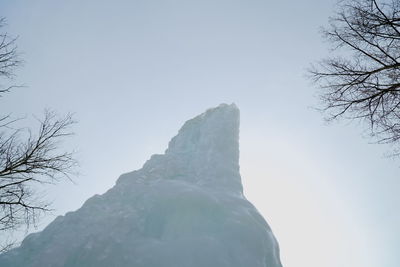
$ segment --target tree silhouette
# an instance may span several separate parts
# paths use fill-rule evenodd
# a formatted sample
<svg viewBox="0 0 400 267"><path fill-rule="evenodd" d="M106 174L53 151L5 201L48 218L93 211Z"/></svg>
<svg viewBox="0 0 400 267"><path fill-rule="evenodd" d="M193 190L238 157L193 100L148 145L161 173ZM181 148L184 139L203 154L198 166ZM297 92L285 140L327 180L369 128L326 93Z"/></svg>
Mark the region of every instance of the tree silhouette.
<svg viewBox="0 0 400 267"><path fill-rule="evenodd" d="M309 72L312 79L320 88L320 95L322 106L328 120L336 119L342 117L350 119L358 119L368 123L371 135L380 143L390 143L394 145L394 154L398 154L398 147L400 140L400 6L400 0L378 2L374 0L347 0L339 2L339 6L335 16L331 17L329 27L323 29L323 37L328 41L335 53L330 57L323 60L316 65L312 66Z"/></svg>
<svg viewBox="0 0 400 267"><path fill-rule="evenodd" d="M0 251L4 251L12 247L13 243L6 240L6 234L22 226L28 227L37 221L39 213L49 211L49 205L37 190L39 184L54 183L64 178L69 179L77 164L72 152L66 152L61 149L61 141L72 134L71 126L75 123L70 113L63 117L57 116L55 112L45 111L43 119L37 119L39 127L35 130L20 126L24 119L15 119L8 112L0 117L0 235L2 240L0 244ZM16 38L11 38L6 32L0 34L0 82L10 81L14 74L15 69L22 63L17 52ZM4 101L2 97L16 86L4 86L1 82L0 93L0 101ZM4 29L5 21L4 17L0 22L0 29Z"/></svg>

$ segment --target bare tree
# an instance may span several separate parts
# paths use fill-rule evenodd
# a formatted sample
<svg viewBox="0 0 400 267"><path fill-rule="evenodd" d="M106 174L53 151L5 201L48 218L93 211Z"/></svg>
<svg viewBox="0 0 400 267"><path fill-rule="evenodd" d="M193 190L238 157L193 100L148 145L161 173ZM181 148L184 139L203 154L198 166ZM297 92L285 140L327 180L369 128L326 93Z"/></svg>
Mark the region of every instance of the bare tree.
<svg viewBox="0 0 400 267"><path fill-rule="evenodd" d="M22 128L10 130L2 125L0 127L8 130L0 132L0 231L13 229L23 224L28 224L35 221L35 211L48 211L48 204L43 202L39 195L35 194L35 184L51 183L56 182L61 178L68 178L69 180L76 162L73 158L71 152L59 152L59 142L65 137L72 134L69 129L74 122L69 114L63 118L59 118L52 112L46 112L43 120L39 121L39 129L37 135L32 134L31 130Z"/></svg>
<svg viewBox="0 0 400 267"><path fill-rule="evenodd" d="M72 134L71 127L74 122L70 114L60 117L51 111L45 111L44 119L37 119L39 128L35 131L19 125L25 121L21 119L15 119L9 114L0 116L0 253L12 247L13 243L5 239L8 233L22 226L28 226L35 223L40 213L49 211L49 205L37 190L39 185L56 182L62 179L69 179L77 163L72 152L66 152L61 149L61 141ZM19 66L21 62L17 53L16 39L9 37L7 33L0 33L0 81L6 81L13 77L15 68ZM0 86L0 97L15 86ZM0 19L0 29L4 26L4 19Z"/></svg>
<svg viewBox="0 0 400 267"><path fill-rule="evenodd" d="M397 147L400 143L400 13L400 0L381 1L371 0L345 0L339 2L335 16L330 18L330 25L323 30L323 37L328 41L336 55L326 59L310 69L310 75L313 80L321 89L320 93L322 108L326 113L328 121L341 117L352 119L360 119L367 122L372 134L379 143L390 143Z"/></svg>
<svg viewBox="0 0 400 267"><path fill-rule="evenodd" d="M4 33L0 32L0 78L5 78L9 79L13 77L15 68L21 64L21 61L18 56L17 51L16 41L17 37L10 37L5 31ZM4 87L4 85L0 84L0 97L4 93L8 91L15 86L10 86ZM0 29L5 26L5 18L0 18Z"/></svg>

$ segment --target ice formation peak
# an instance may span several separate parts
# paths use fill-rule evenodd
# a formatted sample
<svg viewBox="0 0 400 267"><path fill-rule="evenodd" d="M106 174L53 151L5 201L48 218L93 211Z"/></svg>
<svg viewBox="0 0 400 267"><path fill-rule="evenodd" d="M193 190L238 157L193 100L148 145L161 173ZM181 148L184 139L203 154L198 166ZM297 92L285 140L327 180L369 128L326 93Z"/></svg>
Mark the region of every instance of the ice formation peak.
<svg viewBox="0 0 400 267"><path fill-rule="evenodd" d="M226 104L222 104L215 108L209 109L205 112L186 122L179 131L178 135L176 136L170 141L166 154L183 154L199 156L209 156L210 150L215 154L224 154L218 156L230 156L238 165L239 144L238 140L239 136L239 110L235 104L228 105Z"/></svg>
<svg viewBox="0 0 400 267"><path fill-rule="evenodd" d="M222 104L186 122L177 135L170 142L165 154L152 156L141 169L122 175L115 186L102 195L96 195L86 201L80 209L58 217L41 232L32 234L25 238L20 247L0 255L0 267L108 267L112 266L127 267L172 267L176 266L197 267L282 267L279 257L279 246L268 224L257 210L243 195L238 161L239 111L235 105Z"/></svg>
<svg viewBox="0 0 400 267"><path fill-rule="evenodd" d="M193 183L197 185L218 189L224 187L234 193L242 194L242 187L239 169L239 110L235 104L222 104L215 108L209 109L205 112L186 122L179 131L177 135L169 142L169 146L164 155L153 155L150 160L146 162L142 170L146 172L146 177L160 178L164 179L181 180Z"/></svg>

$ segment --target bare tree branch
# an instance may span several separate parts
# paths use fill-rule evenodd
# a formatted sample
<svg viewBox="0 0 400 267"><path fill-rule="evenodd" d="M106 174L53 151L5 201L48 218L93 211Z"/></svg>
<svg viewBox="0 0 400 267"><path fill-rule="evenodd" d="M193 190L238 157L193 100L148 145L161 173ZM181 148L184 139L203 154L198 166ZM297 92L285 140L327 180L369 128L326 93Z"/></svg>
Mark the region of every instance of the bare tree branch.
<svg viewBox="0 0 400 267"><path fill-rule="evenodd" d="M5 33L0 33L0 78L10 79L14 77L14 72L17 67L21 65L22 61L19 58L17 51L17 47L16 43L17 37L13 37L9 36L7 32L3 32ZM10 91L12 88L16 87L15 85L3 86L0 83L0 97L5 93ZM0 18L0 29L5 26L6 22L5 18Z"/></svg>
<svg viewBox="0 0 400 267"><path fill-rule="evenodd" d="M0 128L0 230L14 229L22 224L27 224L31 223L35 220L37 212L48 210L48 204L42 201L38 196L34 190L36 184L53 183L63 178L70 179L71 175L77 163L73 158L72 152L63 152L58 150L59 143L63 138L72 134L70 130L71 125L75 123L70 115L60 118L53 112L46 111L43 120L39 120L39 127L38 132L35 136L28 129L20 128L12 132L6 131L1 131L4 126ZM25 141L23 138L24 134L29 136Z"/></svg>
<svg viewBox="0 0 400 267"><path fill-rule="evenodd" d="M372 135L381 143L391 143L399 146L400 134L400 0L381 1L371 0L344 0L339 3L339 8L335 16L330 18L330 26L322 31L323 36L332 46L338 56L328 58L311 67L309 71L310 77L320 88L321 109L326 112L328 121L342 117L349 119L359 119L368 122Z"/></svg>

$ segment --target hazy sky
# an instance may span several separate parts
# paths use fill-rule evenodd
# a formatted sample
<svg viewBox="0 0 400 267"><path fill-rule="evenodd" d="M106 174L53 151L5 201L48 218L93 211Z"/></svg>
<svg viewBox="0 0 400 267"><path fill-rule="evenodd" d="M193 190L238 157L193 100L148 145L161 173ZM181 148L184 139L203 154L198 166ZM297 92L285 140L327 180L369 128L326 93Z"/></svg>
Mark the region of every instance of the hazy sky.
<svg viewBox="0 0 400 267"><path fill-rule="evenodd" d="M79 208L88 197L111 188L120 174L139 168L152 154L163 152L184 121L218 104L235 102L241 110L241 171L246 196L259 210L271 226L280 244L282 262L285 267L370 267L374 266L399 267L400 219L400 161L383 158L387 147L368 144L369 139L363 137L363 125L341 123L325 124L320 114L311 108L316 102L316 90L305 78L305 69L312 63L328 54L327 46L320 39L319 28L333 11L334 1L308 0L303 1L219 0L192 1L188 0L65 1L39 0L33 1L1 0L0 15L8 18L8 32L19 36L18 45L26 64L19 70L16 82L26 84L26 88L17 89L0 99L0 113L12 111L14 115L41 114L44 108L51 108L61 113L74 112L79 123L73 128L76 134L65 146L77 149L82 175L75 178L76 184L66 182L47 188L49 200L53 200L54 214L46 216L40 225L40 230L57 215Z"/></svg>

